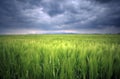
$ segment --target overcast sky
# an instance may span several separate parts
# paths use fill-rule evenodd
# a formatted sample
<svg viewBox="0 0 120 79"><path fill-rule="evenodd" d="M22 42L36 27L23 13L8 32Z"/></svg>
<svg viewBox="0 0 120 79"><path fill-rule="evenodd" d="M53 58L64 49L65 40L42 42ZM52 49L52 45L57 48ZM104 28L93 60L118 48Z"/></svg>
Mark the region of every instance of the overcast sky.
<svg viewBox="0 0 120 79"><path fill-rule="evenodd" d="M116 33L120 32L120 0L0 0L0 34L26 34L53 33Z"/></svg>

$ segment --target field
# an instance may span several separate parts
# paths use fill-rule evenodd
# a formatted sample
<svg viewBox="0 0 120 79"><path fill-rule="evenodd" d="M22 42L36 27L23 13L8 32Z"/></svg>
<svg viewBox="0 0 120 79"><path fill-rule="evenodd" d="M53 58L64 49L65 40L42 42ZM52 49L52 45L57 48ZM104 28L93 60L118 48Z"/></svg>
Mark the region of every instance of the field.
<svg viewBox="0 0 120 79"><path fill-rule="evenodd" d="M65 34L66 35L59 34L53 35L1 35L0 38L0 79L120 79L120 35L93 35Z"/></svg>

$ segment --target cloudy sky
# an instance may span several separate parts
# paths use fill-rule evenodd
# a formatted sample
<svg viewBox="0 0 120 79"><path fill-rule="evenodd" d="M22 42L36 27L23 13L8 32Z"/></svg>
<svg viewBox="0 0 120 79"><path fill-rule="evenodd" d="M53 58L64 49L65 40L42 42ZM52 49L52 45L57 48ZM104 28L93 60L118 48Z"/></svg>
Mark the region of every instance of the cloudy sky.
<svg viewBox="0 0 120 79"><path fill-rule="evenodd" d="M42 33L40 34L47 33L119 33L120 31L120 0L0 0L0 34L37 34Z"/></svg>

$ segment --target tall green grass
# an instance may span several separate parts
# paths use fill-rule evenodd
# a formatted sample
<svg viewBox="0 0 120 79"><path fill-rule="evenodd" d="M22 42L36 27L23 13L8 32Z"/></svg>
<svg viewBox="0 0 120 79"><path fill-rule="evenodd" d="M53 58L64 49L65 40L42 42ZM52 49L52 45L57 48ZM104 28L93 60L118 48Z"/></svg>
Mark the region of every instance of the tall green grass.
<svg viewBox="0 0 120 79"><path fill-rule="evenodd" d="M0 36L0 79L120 79L120 35L16 35L10 36Z"/></svg>

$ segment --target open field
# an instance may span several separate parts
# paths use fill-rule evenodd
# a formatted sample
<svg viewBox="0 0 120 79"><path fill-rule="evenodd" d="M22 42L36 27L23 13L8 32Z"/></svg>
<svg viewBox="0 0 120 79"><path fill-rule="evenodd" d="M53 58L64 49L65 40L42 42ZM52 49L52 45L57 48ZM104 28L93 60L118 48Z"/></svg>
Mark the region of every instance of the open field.
<svg viewBox="0 0 120 79"><path fill-rule="evenodd" d="M76 34L78 35L73 34L63 35L57 34L55 35L12 35L0 36L0 79L120 79L120 35L82 35Z"/></svg>

